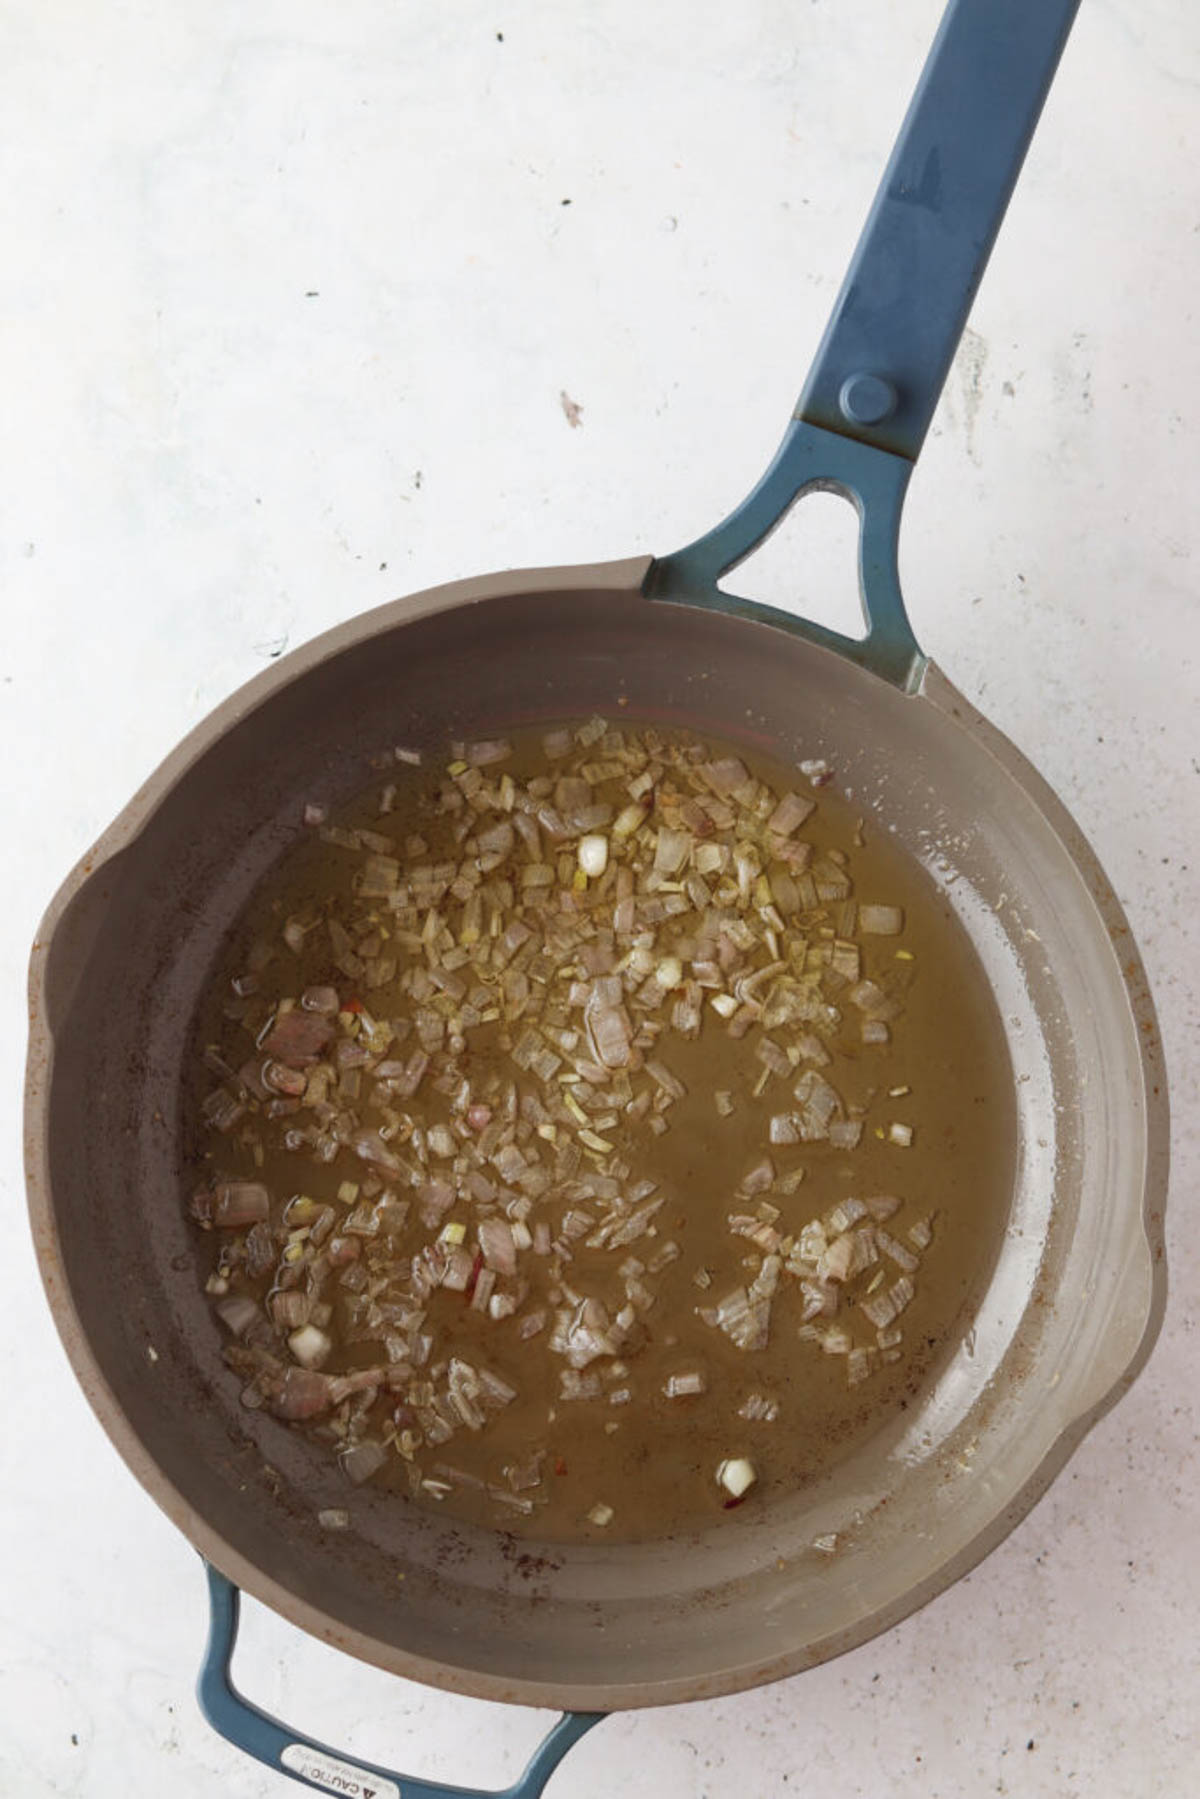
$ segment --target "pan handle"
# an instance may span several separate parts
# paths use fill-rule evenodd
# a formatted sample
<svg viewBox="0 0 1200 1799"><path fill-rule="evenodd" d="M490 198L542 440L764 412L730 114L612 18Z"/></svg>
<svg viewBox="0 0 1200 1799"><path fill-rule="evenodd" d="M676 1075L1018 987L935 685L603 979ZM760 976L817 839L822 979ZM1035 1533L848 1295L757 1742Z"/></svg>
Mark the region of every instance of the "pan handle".
<svg viewBox="0 0 1200 1799"><path fill-rule="evenodd" d="M717 527L684 549L652 562L642 585L646 596L756 620L818 643L908 692L917 688L928 659L919 647L908 618L901 589L897 559L901 509L913 465L908 459L794 419L772 464L744 502ZM751 554L804 494L820 490L837 492L854 505L859 517L858 583L867 633L857 640L800 616L720 589L720 578Z"/></svg>
<svg viewBox="0 0 1200 1799"><path fill-rule="evenodd" d="M949 0L794 416L916 460L1077 11L1079 0Z"/></svg>
<svg viewBox="0 0 1200 1799"><path fill-rule="evenodd" d="M756 618L831 648L905 690L916 687L926 663L905 614L895 559L907 475L917 458L1071 27L1080 0L950 0L786 436L771 467L742 505L707 536L652 565L645 587L648 595ZM860 641L717 589L718 580L760 544L804 492L829 487L850 497L860 513L859 587L868 631Z"/></svg>
<svg viewBox="0 0 1200 1799"><path fill-rule="evenodd" d="M230 1743L268 1766L318 1791L361 1799L538 1799L567 1750L607 1714L599 1713L565 1713L553 1726L516 1782L500 1791L452 1786L403 1775L357 1760L350 1761L336 1751L295 1732L245 1699L232 1683L231 1662L238 1630L240 1590L209 1563L205 1563L210 1597L210 1630L197 1690L200 1707L209 1724Z"/></svg>

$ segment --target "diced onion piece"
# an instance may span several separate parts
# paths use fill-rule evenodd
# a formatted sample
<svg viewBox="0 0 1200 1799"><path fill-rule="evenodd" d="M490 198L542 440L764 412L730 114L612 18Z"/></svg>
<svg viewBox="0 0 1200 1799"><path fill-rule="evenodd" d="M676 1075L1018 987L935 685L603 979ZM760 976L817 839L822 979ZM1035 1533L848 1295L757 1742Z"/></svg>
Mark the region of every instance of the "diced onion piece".
<svg viewBox="0 0 1200 1799"><path fill-rule="evenodd" d="M329 1017L336 1015L339 1009L339 1001L337 990L331 986L315 986L306 989L301 995L300 1006L305 1010Z"/></svg>
<svg viewBox="0 0 1200 1799"><path fill-rule="evenodd" d="M738 1408L738 1415L750 1422L774 1422L778 1416L779 1408L779 1401L772 1396L759 1392L749 1394Z"/></svg>
<svg viewBox="0 0 1200 1799"><path fill-rule="evenodd" d="M341 1457L342 1470L355 1485L360 1485L373 1476L387 1459L387 1451L379 1441L367 1439L344 1451Z"/></svg>
<svg viewBox="0 0 1200 1799"><path fill-rule="evenodd" d="M842 1102L836 1090L812 1069L806 1069L792 1091L801 1108L799 1116L801 1137L805 1141L817 1141L828 1138L829 1125L842 1109Z"/></svg>
<svg viewBox="0 0 1200 1799"><path fill-rule="evenodd" d="M590 878L598 878L604 874L608 864L608 840L603 834L589 834L580 839L578 850L578 864L583 873Z"/></svg>
<svg viewBox="0 0 1200 1799"><path fill-rule="evenodd" d="M615 1515L612 1507L602 1502L598 1502L587 1512L587 1521L599 1527L606 1527Z"/></svg>
<svg viewBox="0 0 1200 1799"><path fill-rule="evenodd" d="M627 806L618 814L611 827L612 835L618 839L625 839L635 834L646 820L646 809L637 802Z"/></svg>
<svg viewBox="0 0 1200 1799"><path fill-rule="evenodd" d="M773 863L768 871L768 877L772 899L779 912L787 918L801 910L800 892L797 882L787 868L778 863Z"/></svg>
<svg viewBox="0 0 1200 1799"><path fill-rule="evenodd" d="M756 1047L756 1058L772 1073L785 1076L791 1072L792 1064L785 1050L769 1036L763 1036Z"/></svg>
<svg viewBox="0 0 1200 1799"><path fill-rule="evenodd" d="M914 1297L915 1289L913 1282L907 1275L900 1275L892 1285L890 1291L897 1314L905 1309Z"/></svg>
<svg viewBox="0 0 1200 1799"><path fill-rule="evenodd" d="M665 992L671 991L680 985L683 979L683 967L679 958L672 956L664 958L659 962L655 971L655 979L659 987Z"/></svg>
<svg viewBox="0 0 1200 1799"><path fill-rule="evenodd" d="M860 903L858 909L858 928L865 934L885 936L897 935L903 930L904 916L901 908L891 905Z"/></svg>
<svg viewBox="0 0 1200 1799"><path fill-rule="evenodd" d="M889 1326L898 1314L898 1309L891 1291L887 1289L883 1289L860 1300L859 1309L872 1325L878 1330L882 1330Z"/></svg>
<svg viewBox="0 0 1200 1799"><path fill-rule="evenodd" d="M661 826L657 833L653 870L657 874L668 877L678 873L686 861L692 848L693 840L689 833Z"/></svg>
<svg viewBox="0 0 1200 1799"><path fill-rule="evenodd" d="M443 1124L438 1124L430 1128L426 1139L430 1153L442 1159L450 1159L455 1155L458 1147L456 1140L448 1127Z"/></svg>
<svg viewBox="0 0 1200 1799"><path fill-rule="evenodd" d="M753 1464L744 1457L723 1459L716 1471L716 1481L735 1500L742 1499L756 1482L757 1474Z"/></svg>
<svg viewBox="0 0 1200 1799"><path fill-rule="evenodd" d="M246 1294L236 1294L220 1301L214 1308L221 1320L235 1337L242 1337L263 1316L256 1300Z"/></svg>
<svg viewBox="0 0 1200 1799"><path fill-rule="evenodd" d="M466 752L466 760L473 768L487 766L506 759L512 755L511 743L503 739L495 739L476 742L468 745Z"/></svg>
<svg viewBox="0 0 1200 1799"><path fill-rule="evenodd" d="M789 836L808 818L815 808L815 801L790 791L782 797L766 821L767 829L781 836Z"/></svg>
<svg viewBox="0 0 1200 1799"><path fill-rule="evenodd" d="M874 980L866 979L857 982L848 990L847 997L852 1005L872 1019L888 1021L896 1017L901 1009L899 1003L891 997Z"/></svg>
<svg viewBox="0 0 1200 1799"><path fill-rule="evenodd" d="M268 1301L274 1324L281 1330L288 1331L297 1329L310 1321L312 1302L310 1296L301 1289L295 1288L273 1293Z"/></svg>
<svg viewBox="0 0 1200 1799"><path fill-rule="evenodd" d="M629 1050L632 1034L628 1017L621 1006L598 1006L589 1002L585 1017L589 1038L597 1059L605 1068L620 1068L628 1065L630 1059Z"/></svg>
<svg viewBox="0 0 1200 1799"><path fill-rule="evenodd" d="M317 1061L334 1036L334 1026L328 1017L301 1009L293 1009L279 1015L260 1045L265 1055L295 1068L304 1068Z"/></svg>
<svg viewBox="0 0 1200 1799"><path fill-rule="evenodd" d="M296 1366L287 1366L278 1377L273 1375L265 1384L265 1401L273 1415L285 1421L294 1422L316 1417L327 1411L333 1402L331 1380L323 1374Z"/></svg>
<svg viewBox="0 0 1200 1799"><path fill-rule="evenodd" d="M910 1274L915 1273L919 1265L919 1257L904 1244L880 1227L876 1227L874 1233L876 1242L879 1248L903 1273Z"/></svg>
<svg viewBox="0 0 1200 1799"><path fill-rule="evenodd" d="M802 1279L800 1284L802 1297L802 1317L805 1323L817 1317L835 1315L838 1308L838 1290L835 1285L819 1280Z"/></svg>
<svg viewBox="0 0 1200 1799"><path fill-rule="evenodd" d="M892 1122L889 1127L888 1132L889 1139L892 1143L902 1147L910 1147L914 1137L913 1127L907 1123L897 1122Z"/></svg>
<svg viewBox="0 0 1200 1799"><path fill-rule="evenodd" d="M739 1185L739 1191L748 1196L764 1193L770 1189L774 1182L775 1174L774 1165L769 1157L763 1157L743 1178Z"/></svg>
<svg viewBox="0 0 1200 1799"><path fill-rule="evenodd" d="M749 773L744 764L737 757L728 757L715 760L701 766L700 772L718 798L726 798L747 786L750 780Z"/></svg>
<svg viewBox="0 0 1200 1799"><path fill-rule="evenodd" d="M850 1233L837 1237L826 1250L818 1262L817 1275L820 1280L841 1283L849 1278L854 1259L854 1244Z"/></svg>
<svg viewBox="0 0 1200 1799"><path fill-rule="evenodd" d="M289 1347L297 1363L308 1369L319 1369L332 1351L332 1341L326 1333L310 1323L292 1332L287 1339Z"/></svg>
<svg viewBox="0 0 1200 1799"><path fill-rule="evenodd" d="M497 1276L493 1269L486 1267L479 1270L471 1297L471 1309L481 1313L488 1310L493 1294ZM469 1281L464 1283L464 1290L467 1285Z"/></svg>
<svg viewBox="0 0 1200 1799"><path fill-rule="evenodd" d="M480 1248L487 1266L503 1276L515 1274L517 1265L516 1248L511 1225L506 1219L488 1218L480 1221L477 1230Z"/></svg>
<svg viewBox="0 0 1200 1799"><path fill-rule="evenodd" d="M665 1397L672 1398L703 1394L707 1388L707 1379L702 1370L687 1370L669 1376L662 1387Z"/></svg>
<svg viewBox="0 0 1200 1799"><path fill-rule="evenodd" d="M686 1097L687 1087L660 1061L653 1059L646 1061L646 1071L660 1088L673 1100L680 1100Z"/></svg>
<svg viewBox="0 0 1200 1799"><path fill-rule="evenodd" d="M343 1508L326 1508L317 1513L317 1520L322 1529L333 1530L344 1530L350 1527L350 1513Z"/></svg>
<svg viewBox="0 0 1200 1799"><path fill-rule="evenodd" d="M237 1228L268 1219L270 1214L270 1196L267 1188L259 1182L224 1182L216 1187L212 1209L212 1221L218 1228Z"/></svg>

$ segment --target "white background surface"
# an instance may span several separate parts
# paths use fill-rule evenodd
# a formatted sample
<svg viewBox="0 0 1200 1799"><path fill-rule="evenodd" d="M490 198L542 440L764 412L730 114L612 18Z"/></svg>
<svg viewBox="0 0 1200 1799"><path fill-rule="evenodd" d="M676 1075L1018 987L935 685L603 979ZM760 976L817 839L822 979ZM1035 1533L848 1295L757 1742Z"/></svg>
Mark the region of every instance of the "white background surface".
<svg viewBox="0 0 1200 1799"><path fill-rule="evenodd" d="M201 1722L190 1695L205 1624L198 1559L127 1474L80 1398L54 1335L25 1237L19 1135L24 963L39 913L63 875L178 736L278 650L393 594L491 567L590 560L677 547L736 502L775 447L937 19L937 0L658 0L215 1L19 0L0 11L0 409L0 804L4 820L1 1200L6 1223L0 1569L0 1794L262 1799L300 1789L230 1752ZM1200 388L1200 24L1185 0L1087 0L911 492L901 556L920 640L1049 777L1094 841L1137 931L1161 1010L1176 1111L1169 1317L1150 1367L1013 1537L969 1578L887 1637L804 1677L720 1703L611 1719L584 1741L550 1784L553 1799L714 1794L1148 1796L1196 1791L1200 1622L1196 1190L1198 701L1197 484ZM408 1686L331 1654L250 1606L238 1671L251 1695L348 1751L481 1785L513 1778L539 1720ZM848 584L849 549L799 525L780 539L769 596L808 600Z"/></svg>

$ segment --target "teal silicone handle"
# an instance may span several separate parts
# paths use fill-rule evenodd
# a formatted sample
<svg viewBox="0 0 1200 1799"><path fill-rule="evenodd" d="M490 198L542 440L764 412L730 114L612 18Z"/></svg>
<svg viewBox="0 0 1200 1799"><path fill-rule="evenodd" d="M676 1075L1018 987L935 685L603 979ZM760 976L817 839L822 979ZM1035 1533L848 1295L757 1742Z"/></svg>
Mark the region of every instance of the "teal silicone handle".
<svg viewBox="0 0 1200 1799"><path fill-rule="evenodd" d="M916 688L926 663L906 615L896 562L901 513L906 488L1073 20L1079 0L950 0L788 432L768 471L742 504L706 536L652 564L644 584L648 596L754 618L833 650L904 690ZM718 588L718 581L754 550L806 492L822 488L838 491L853 503L859 515L859 583L867 634L857 640Z"/></svg>
<svg viewBox="0 0 1200 1799"><path fill-rule="evenodd" d="M450 1786L399 1773L345 1755L291 1729L244 1698L232 1683L231 1662L238 1632L240 1589L206 1562L210 1606L210 1629L197 1689L200 1708L211 1726L233 1745L266 1765L319 1792L342 1795L342 1799L538 1799L561 1760L579 1738L605 1717L603 1713L569 1713L562 1716L545 1737L518 1780L500 1791Z"/></svg>
<svg viewBox="0 0 1200 1799"><path fill-rule="evenodd" d="M838 653L906 691L917 685L927 660L916 641L904 607L897 562L900 516L912 466L908 460L800 422L793 422L772 464L744 502L716 528L690 546L653 562L643 582L646 596L747 617L803 637ZM719 579L754 550L805 491L836 490L853 504L859 516L858 581L867 633L856 640L793 614L718 589Z"/></svg>
<svg viewBox="0 0 1200 1799"><path fill-rule="evenodd" d="M919 452L1078 8L1079 0L951 0L938 31L794 415L807 422L915 460Z"/></svg>

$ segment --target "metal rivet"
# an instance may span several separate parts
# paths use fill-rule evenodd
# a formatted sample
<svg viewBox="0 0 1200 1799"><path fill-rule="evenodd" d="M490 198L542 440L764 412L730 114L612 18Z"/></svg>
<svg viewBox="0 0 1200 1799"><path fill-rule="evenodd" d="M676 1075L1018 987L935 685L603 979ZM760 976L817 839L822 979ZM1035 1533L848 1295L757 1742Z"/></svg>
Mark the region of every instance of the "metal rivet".
<svg viewBox="0 0 1200 1799"><path fill-rule="evenodd" d="M839 393L839 403L842 414L851 423L868 426L880 424L892 415L898 403L896 388L885 378L868 372L860 372L845 378Z"/></svg>

